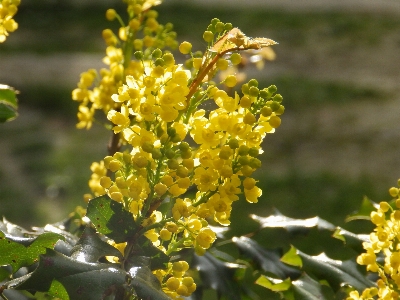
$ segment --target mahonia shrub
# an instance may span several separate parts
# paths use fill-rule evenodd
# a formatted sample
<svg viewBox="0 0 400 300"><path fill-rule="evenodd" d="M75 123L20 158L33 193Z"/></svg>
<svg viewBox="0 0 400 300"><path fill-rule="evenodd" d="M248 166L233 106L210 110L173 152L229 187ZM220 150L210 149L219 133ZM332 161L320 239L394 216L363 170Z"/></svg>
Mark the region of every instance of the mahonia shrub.
<svg viewBox="0 0 400 300"><path fill-rule="evenodd" d="M151 8L162 1L147 1L126 0L129 19L125 23L114 9L107 10L106 18L111 21L117 21L121 26L116 34L108 28L103 31L103 37L107 46L103 61L108 67L99 71L92 69L82 73L78 86L72 93L72 98L79 103L78 128L90 128L94 121L96 112L102 112L111 123L112 137L108 148L109 154L101 161L91 165L92 174L89 184L92 193L84 196L90 206L91 199L105 195L121 204L139 226L131 239L118 243L110 241L124 256L125 261L134 254L135 245L142 235L169 256L184 248L194 248L197 255L203 255L216 239L216 234L209 222L226 226L230 224L232 205L242 193L248 202L256 203L262 192L252 174L261 167L261 144L268 133L273 133L281 123L280 115L284 112L281 96L274 85L265 88L259 87L257 80L252 79L238 87L239 80L235 75L235 67L242 62L240 51L259 50L277 43L267 38L249 38L241 30L214 18L202 36L208 46L204 52L193 51L191 43L185 41L178 45L172 24L161 25L157 20L158 13ZM189 295L197 288L193 279L185 274L189 267L185 260L167 264L166 268L152 271L162 284L164 292L173 299ZM168 49L177 48L188 59L185 64L177 64L174 56ZM221 79L215 81L217 72L228 70ZM112 261L121 261L116 257L108 257Z"/></svg>

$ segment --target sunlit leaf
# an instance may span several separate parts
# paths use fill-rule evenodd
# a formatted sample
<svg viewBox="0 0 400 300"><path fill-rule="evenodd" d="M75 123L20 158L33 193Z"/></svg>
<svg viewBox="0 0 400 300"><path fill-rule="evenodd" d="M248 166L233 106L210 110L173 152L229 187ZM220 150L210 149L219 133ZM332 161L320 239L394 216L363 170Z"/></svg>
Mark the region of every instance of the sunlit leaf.
<svg viewBox="0 0 400 300"><path fill-rule="evenodd" d="M29 266L38 261L39 255L45 253L47 248L54 248L55 244L59 239L63 239L63 237L57 234L51 233L45 233L38 236L34 238L30 238L14 237L10 235L7 235L0 231L0 265L10 265L14 272L24 266Z"/></svg>
<svg viewBox="0 0 400 300"><path fill-rule="evenodd" d="M259 223L261 228L283 228L290 232L299 231L307 231L311 228L315 227L319 230L327 230L332 231L336 229L336 226L318 217L315 217L307 219L295 219L287 217L283 215L276 209L273 214L267 217L261 217L254 214L250 217Z"/></svg>
<svg viewBox="0 0 400 300"><path fill-rule="evenodd" d="M288 278L284 280L277 279L265 276L266 275L261 275L256 281L255 283L271 290L276 292L280 292L288 290L291 286L291 282L290 278Z"/></svg>
<svg viewBox="0 0 400 300"><path fill-rule="evenodd" d="M302 261L301 257L297 254L297 249L292 246L291 246L290 250L283 255L281 259L281 261L285 263L290 265L299 267L301 268L303 264Z"/></svg>

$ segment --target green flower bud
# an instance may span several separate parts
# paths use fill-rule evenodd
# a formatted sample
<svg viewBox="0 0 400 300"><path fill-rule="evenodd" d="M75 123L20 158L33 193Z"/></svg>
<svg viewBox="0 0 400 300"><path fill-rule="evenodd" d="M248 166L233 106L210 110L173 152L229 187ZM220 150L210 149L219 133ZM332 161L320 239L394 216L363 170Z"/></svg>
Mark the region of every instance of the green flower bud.
<svg viewBox="0 0 400 300"><path fill-rule="evenodd" d="M151 153L153 159L161 159L162 155L161 151L159 150L161 149L154 148Z"/></svg>
<svg viewBox="0 0 400 300"><path fill-rule="evenodd" d="M241 55L238 53L234 53L230 56L230 60L233 65L237 65L241 63L242 59Z"/></svg>
<svg viewBox="0 0 400 300"><path fill-rule="evenodd" d="M206 31L203 33L203 37L204 41L208 42L206 43L211 43L213 41L214 37L214 36L213 32L206 30L208 31Z"/></svg>
<svg viewBox="0 0 400 300"><path fill-rule="evenodd" d="M261 167L261 161L259 159L255 158L251 158L249 162L249 166L255 169L257 169Z"/></svg>
<svg viewBox="0 0 400 300"><path fill-rule="evenodd" d="M162 55L162 50L157 48L158 49L155 49L152 53L152 57L155 58L160 58Z"/></svg>
<svg viewBox="0 0 400 300"><path fill-rule="evenodd" d="M239 148L239 143L237 139L233 138L231 138L228 143L228 144L231 149L235 149Z"/></svg>
<svg viewBox="0 0 400 300"><path fill-rule="evenodd" d="M218 32L219 33L224 31L225 25L225 24L221 22L217 22L215 25L215 29L217 33Z"/></svg>
<svg viewBox="0 0 400 300"><path fill-rule="evenodd" d="M138 60L142 60L143 58L143 52L141 51L137 51L134 53L134 57Z"/></svg>
<svg viewBox="0 0 400 300"><path fill-rule="evenodd" d="M252 79L248 82L248 86L251 87L258 87L258 81L256 79Z"/></svg>
<svg viewBox="0 0 400 300"><path fill-rule="evenodd" d="M167 162L167 166L172 170L176 170L179 166L179 162L175 159L169 159Z"/></svg>
<svg viewBox="0 0 400 300"><path fill-rule="evenodd" d="M190 150L190 145L186 142L181 142L179 145L179 149L183 152L185 152L189 150Z"/></svg>
<svg viewBox="0 0 400 300"><path fill-rule="evenodd" d="M258 97L259 93L259 89L257 87L253 86L252 85L249 89L249 95L252 97Z"/></svg>
<svg viewBox="0 0 400 300"><path fill-rule="evenodd" d="M274 101L270 104L270 108L273 109L271 110L275 112L276 111L280 108L280 104L278 102Z"/></svg>
<svg viewBox="0 0 400 300"><path fill-rule="evenodd" d="M271 95L272 94L276 93L277 89L278 88L274 85L272 85L268 87L268 91Z"/></svg>
<svg viewBox="0 0 400 300"><path fill-rule="evenodd" d="M241 145L238 150L238 154L241 156L243 156L247 155L249 151L249 147L248 147L245 145Z"/></svg>
<svg viewBox="0 0 400 300"><path fill-rule="evenodd" d="M232 23L225 23L224 28L225 31L230 31L233 27Z"/></svg>
<svg viewBox="0 0 400 300"><path fill-rule="evenodd" d="M243 84L241 90L244 95L248 95L249 93L249 88L248 84Z"/></svg>
<svg viewBox="0 0 400 300"><path fill-rule="evenodd" d="M253 147L249 149L248 155L252 157L257 157L259 154L259 149L255 147Z"/></svg>
<svg viewBox="0 0 400 300"><path fill-rule="evenodd" d="M273 97L273 101L280 102L278 103L282 102L283 98L281 95L282 94L277 94Z"/></svg>
<svg viewBox="0 0 400 300"><path fill-rule="evenodd" d="M148 153L152 153L153 149L154 149L154 145L151 143L147 141L143 143L142 148L143 151Z"/></svg>
<svg viewBox="0 0 400 300"><path fill-rule="evenodd" d="M171 159L175 157L176 152L172 149L170 148L171 149L167 149L165 152L165 156L169 159Z"/></svg>

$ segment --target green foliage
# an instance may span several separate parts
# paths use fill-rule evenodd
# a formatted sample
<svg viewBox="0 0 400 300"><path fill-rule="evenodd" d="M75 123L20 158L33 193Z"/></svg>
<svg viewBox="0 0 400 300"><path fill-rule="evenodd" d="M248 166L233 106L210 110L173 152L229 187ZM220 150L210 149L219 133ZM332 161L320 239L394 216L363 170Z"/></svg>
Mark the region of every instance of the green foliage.
<svg viewBox="0 0 400 300"><path fill-rule="evenodd" d="M0 84L0 123L4 123L4 122L12 120L16 118L18 114L17 111L18 105L16 95L18 92L13 89L12 87L5 85Z"/></svg>

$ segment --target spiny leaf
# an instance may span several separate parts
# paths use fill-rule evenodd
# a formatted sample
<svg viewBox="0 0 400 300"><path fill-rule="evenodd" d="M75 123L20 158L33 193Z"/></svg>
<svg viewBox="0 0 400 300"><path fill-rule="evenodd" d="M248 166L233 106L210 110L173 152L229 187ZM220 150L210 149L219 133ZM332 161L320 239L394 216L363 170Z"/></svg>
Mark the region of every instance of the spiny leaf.
<svg viewBox="0 0 400 300"><path fill-rule="evenodd" d="M303 274L300 278L295 281L292 281L292 287L294 291L295 299L300 300L317 300L326 299L326 298L323 294L322 289L322 285L318 282L306 274Z"/></svg>
<svg viewBox="0 0 400 300"><path fill-rule="evenodd" d="M296 269L293 268L286 265L280 261L280 253L275 250L268 250L263 248L255 241L249 238L243 236L238 238L234 237L232 240L238 247L242 252L249 256L266 272L272 273L280 278L288 278L286 277L296 278L300 276L300 272Z"/></svg>
<svg viewBox="0 0 400 300"><path fill-rule="evenodd" d="M282 262L292 266L300 267L301 269L302 265L302 262L301 257L297 254L297 250L292 245L290 249L290 250L283 255L281 259Z"/></svg>
<svg viewBox="0 0 400 300"><path fill-rule="evenodd" d="M50 290L55 279L63 285L68 294L70 299L79 300L92 300L103 299L107 294L112 294L116 287L125 283L127 273L123 270L116 267L112 264L94 263L88 263L76 260L63 255L47 248L46 254L40 256L39 264L35 271L26 275L17 282L11 281L7 283L7 287L11 287L22 290L46 292Z"/></svg>
<svg viewBox="0 0 400 300"><path fill-rule="evenodd" d="M363 251L362 243L365 242L369 242L369 235L365 234L355 234L346 230L342 228L338 227L332 235L333 237L343 241L346 245L350 247L359 253Z"/></svg>
<svg viewBox="0 0 400 300"><path fill-rule="evenodd" d="M368 287L372 287L373 283L366 279L365 276L358 271L356 263L350 260L346 261L333 260L329 258L324 254L321 254L317 256L310 256L298 250L297 253L301 258L303 263L303 268L306 272L315 276L320 279L324 279L331 285L334 290L338 290L343 284L348 284L361 291Z"/></svg>
<svg viewBox="0 0 400 300"><path fill-rule="evenodd" d="M288 278L284 280L277 279L265 276L266 275L261 275L256 281L255 283L271 290L275 292L280 292L288 290L291 286L291 282L290 278Z"/></svg>
<svg viewBox="0 0 400 300"><path fill-rule="evenodd" d="M368 197L364 196L362 203L358 211L355 212L346 217L345 221L348 222L355 220L370 220L370 216L371 212L376 210L379 206L378 204L370 200Z"/></svg>
<svg viewBox="0 0 400 300"><path fill-rule="evenodd" d="M252 214L251 218L260 223L260 228L284 228L290 232L309 230L314 227L320 230L327 230L332 231L336 229L336 226L318 217L315 217L307 219L295 219L287 217L283 215L277 210L273 214L268 217L262 217Z"/></svg>
<svg viewBox="0 0 400 300"><path fill-rule="evenodd" d="M135 257L134 263L131 260L128 272L131 277L131 282L130 284L134 289L140 299L164 300L168 300L170 299L162 290L160 282L157 278L152 272L149 266L150 264L150 258L138 256L140 257Z"/></svg>
<svg viewBox="0 0 400 300"><path fill-rule="evenodd" d="M53 248L58 240L63 239L63 237L57 234L51 233L46 233L42 234L35 238L30 238L14 237L7 235L0 231L0 265L10 265L14 273L23 266L29 266L38 261L39 255L45 253L47 248Z"/></svg>
<svg viewBox="0 0 400 300"><path fill-rule="evenodd" d="M122 204L113 200L106 195L92 199L89 203L87 210L87 216L94 225L97 231L112 239L117 243L122 243L129 239L133 234L136 227L132 214L125 210Z"/></svg>
<svg viewBox="0 0 400 300"><path fill-rule="evenodd" d="M86 262L98 262L99 259L107 255L122 258L122 254L116 248L105 242L101 240L95 230L90 227L86 227L79 240L77 244L72 248L71 253L71 258Z"/></svg>
<svg viewBox="0 0 400 300"><path fill-rule="evenodd" d="M197 270L199 270L203 283L206 287L210 287L217 291L221 295L231 300L241 299L241 293L240 286L234 280L234 274L237 268L245 268L245 266L233 263L223 262L215 258L211 254L207 253L203 256L194 255L194 264Z"/></svg>

